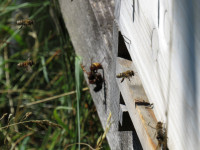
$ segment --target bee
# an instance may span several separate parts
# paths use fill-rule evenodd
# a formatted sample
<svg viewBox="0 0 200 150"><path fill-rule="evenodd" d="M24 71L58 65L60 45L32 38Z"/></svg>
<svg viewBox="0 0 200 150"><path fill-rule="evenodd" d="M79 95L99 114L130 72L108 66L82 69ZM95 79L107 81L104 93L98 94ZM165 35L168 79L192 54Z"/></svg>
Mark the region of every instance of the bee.
<svg viewBox="0 0 200 150"><path fill-rule="evenodd" d="M91 81L89 82L94 82L96 86L94 89L95 92L97 92L101 90L102 88L102 84L105 83L103 78L101 74L100 73L96 73L95 75L95 79L94 79Z"/></svg>
<svg viewBox="0 0 200 150"><path fill-rule="evenodd" d="M95 73L97 74L92 74L89 79L89 77L88 77L90 85L91 84L97 84L95 85L99 84L98 85L102 83L103 81L103 79L100 73Z"/></svg>
<svg viewBox="0 0 200 150"><path fill-rule="evenodd" d="M33 24L34 23L33 20L27 19L22 19L24 20L19 20L17 21L17 25L21 25L22 26L18 29L20 29L24 26L29 26Z"/></svg>
<svg viewBox="0 0 200 150"><path fill-rule="evenodd" d="M25 61L17 64L18 69L19 68L23 68L28 72L32 72L32 68L31 68L35 63L31 60L29 59Z"/></svg>
<svg viewBox="0 0 200 150"><path fill-rule="evenodd" d="M123 82L125 78L128 78L130 82L130 77L134 76L134 71L130 70L128 70L126 71L121 73L116 76L118 78L122 78L121 83Z"/></svg>
<svg viewBox="0 0 200 150"><path fill-rule="evenodd" d="M87 72L85 68L81 63L81 67L83 71L87 74L88 78L90 84L94 84L101 83L103 78L102 78L101 74L94 71L88 72Z"/></svg>
<svg viewBox="0 0 200 150"><path fill-rule="evenodd" d="M97 75L91 72L89 72L88 75L88 79L90 84L96 84L98 78Z"/></svg>
<svg viewBox="0 0 200 150"><path fill-rule="evenodd" d="M145 106L146 109L153 109L154 105L153 103L150 103L143 100L144 101L139 100L135 100L135 106Z"/></svg>
<svg viewBox="0 0 200 150"><path fill-rule="evenodd" d="M95 84L96 86L94 89L95 92L99 92L97 91L101 90L102 86L102 84L104 81L104 80L101 74L97 72L98 69L96 69L96 71L90 69L92 71L88 72L86 71L85 67L81 64L81 67L83 71L87 74L88 78L89 84Z"/></svg>
<svg viewBox="0 0 200 150"><path fill-rule="evenodd" d="M90 70L91 72L95 72L96 73L98 69L103 69L102 65L99 63L92 63L91 67L90 65Z"/></svg>
<svg viewBox="0 0 200 150"><path fill-rule="evenodd" d="M162 150L168 150L167 143L167 133L166 128L163 127L163 123L159 121L156 126L156 139L158 140L158 144L156 149L158 150L158 149L162 147Z"/></svg>

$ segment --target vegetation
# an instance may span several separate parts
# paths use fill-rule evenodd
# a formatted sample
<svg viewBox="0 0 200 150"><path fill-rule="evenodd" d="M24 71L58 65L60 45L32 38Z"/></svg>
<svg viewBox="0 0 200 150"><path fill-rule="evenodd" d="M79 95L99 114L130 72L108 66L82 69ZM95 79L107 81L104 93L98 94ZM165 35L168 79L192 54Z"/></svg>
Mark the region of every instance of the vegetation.
<svg viewBox="0 0 200 150"><path fill-rule="evenodd" d="M69 149L89 149L87 144L93 147L98 146L98 148L109 149L108 145L103 139L103 142L97 138L102 137L103 131L94 105L88 90L86 83L83 79L83 75L79 64L81 59L75 56L74 50L64 24L57 0L48 1L48 0L43 1L35 0L35 1L19 3L18 1L7 0L0 3L0 14L1 18L0 25L0 111L0 149L16 149L23 150L28 149L32 150L36 149L43 150L61 150L70 145ZM26 72L27 68L18 68L17 64L27 60L29 57L36 64L32 66L32 72ZM20 27L16 25L16 21L25 18L34 19L34 25ZM81 145L73 143L86 143ZM103 135L104 139L108 130Z"/></svg>

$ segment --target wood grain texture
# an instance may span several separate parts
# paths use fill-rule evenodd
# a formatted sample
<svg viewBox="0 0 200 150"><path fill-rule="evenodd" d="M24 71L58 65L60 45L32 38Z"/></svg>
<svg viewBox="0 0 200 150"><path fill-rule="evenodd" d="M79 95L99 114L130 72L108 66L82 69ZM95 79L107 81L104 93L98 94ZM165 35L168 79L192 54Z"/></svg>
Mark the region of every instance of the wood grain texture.
<svg viewBox="0 0 200 150"><path fill-rule="evenodd" d="M103 70L99 70L102 75L104 74L105 84L102 89L98 92L94 92L94 85L88 84L94 102L100 119L103 127L105 128L106 122L108 116L110 111L112 112L112 119L113 123L109 132L107 135L107 139L111 149L116 150L124 149L127 150L132 150L134 146L134 139L133 135L136 134L131 131L120 132L118 131L119 119L119 90L117 87L115 76L116 65L115 63L118 45L118 29L115 25L115 23L113 27L114 15L114 1L105 0L101 1L87 0L75 0L71 1L65 0L59 0L60 5L63 17L77 55L81 56L83 60L83 64L88 72L91 62L102 62ZM87 82L88 82L86 73L85 78Z"/></svg>
<svg viewBox="0 0 200 150"><path fill-rule="evenodd" d="M141 82L136 72L136 75L129 79L131 80L126 79L122 82L121 83L121 79L117 79L117 82L128 111L134 125L136 131L141 143L142 147L146 150L155 149L157 145L157 141L155 137L156 130L151 127L152 126L156 126L157 121L154 114L152 109L148 109L143 105L136 105L136 102L144 102L142 101L148 102L148 98L147 98ZM117 67L116 74L129 70L134 70L132 71L137 72L135 67L134 66L132 62L122 58L118 58L116 62L117 63ZM151 126L147 125L151 122Z"/></svg>
<svg viewBox="0 0 200 150"><path fill-rule="evenodd" d="M121 1L120 16L118 20L120 32L131 40L131 44L126 44L130 54L141 80L148 98L154 105L156 118L160 121L166 122L168 129L168 135L169 149L178 149L185 150L189 149L194 150L200 147L200 84L200 50L199 52L200 44L199 45L200 35L199 29L200 21L200 2L196 0L189 1L185 0L172 0L166 1L154 0L150 1L140 0L129 0L125 1Z"/></svg>

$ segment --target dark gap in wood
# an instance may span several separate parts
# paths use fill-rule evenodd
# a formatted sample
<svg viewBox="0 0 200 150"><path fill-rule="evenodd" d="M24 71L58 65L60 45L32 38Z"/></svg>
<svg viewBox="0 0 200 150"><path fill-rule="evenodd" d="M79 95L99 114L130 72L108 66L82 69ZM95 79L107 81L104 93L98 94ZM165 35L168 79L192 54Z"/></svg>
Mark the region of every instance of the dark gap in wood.
<svg viewBox="0 0 200 150"><path fill-rule="evenodd" d="M120 122L119 123L119 131L132 131L136 129L134 127L132 121L128 112L127 110L127 112L123 112L123 117L122 115L123 119L122 117L123 122L122 120L122 126Z"/></svg>
<svg viewBox="0 0 200 150"><path fill-rule="evenodd" d="M122 96L121 91L120 94L120 104L126 105L125 104L125 103Z"/></svg>
<svg viewBox="0 0 200 150"><path fill-rule="evenodd" d="M119 106L120 105L119 120L119 125L118 127L119 131L134 131L135 129L134 127L128 111L127 109L122 95L120 91L120 102Z"/></svg>
<svg viewBox="0 0 200 150"><path fill-rule="evenodd" d="M104 91L104 102L103 102L105 106L105 110L107 113L107 89L105 79L104 68L103 71L103 83L104 89L103 87Z"/></svg>
<svg viewBox="0 0 200 150"><path fill-rule="evenodd" d="M119 119L119 131L133 131L134 129L133 124L128 111L126 107L126 105L120 104Z"/></svg>
<svg viewBox="0 0 200 150"><path fill-rule="evenodd" d="M142 146L136 131L134 127L134 130L132 131L133 143L133 149L136 150L143 150Z"/></svg>
<svg viewBox="0 0 200 150"><path fill-rule="evenodd" d="M123 59L131 60L132 61L131 57L126 46L125 41L129 46L131 43L131 42L128 38L121 34L121 32L119 32L118 47L118 57L125 58Z"/></svg>

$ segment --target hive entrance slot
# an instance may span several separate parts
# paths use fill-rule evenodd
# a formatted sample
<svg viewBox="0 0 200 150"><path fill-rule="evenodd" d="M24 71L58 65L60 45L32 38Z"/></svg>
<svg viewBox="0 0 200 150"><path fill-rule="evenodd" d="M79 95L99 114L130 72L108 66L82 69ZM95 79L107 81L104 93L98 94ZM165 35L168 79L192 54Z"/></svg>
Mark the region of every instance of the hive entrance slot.
<svg viewBox="0 0 200 150"><path fill-rule="evenodd" d="M129 39L125 36L120 33L122 32L119 32L118 43L118 57L125 58L123 59L131 60L132 61L131 57L126 46L126 44L130 46L131 42L130 39Z"/></svg>

